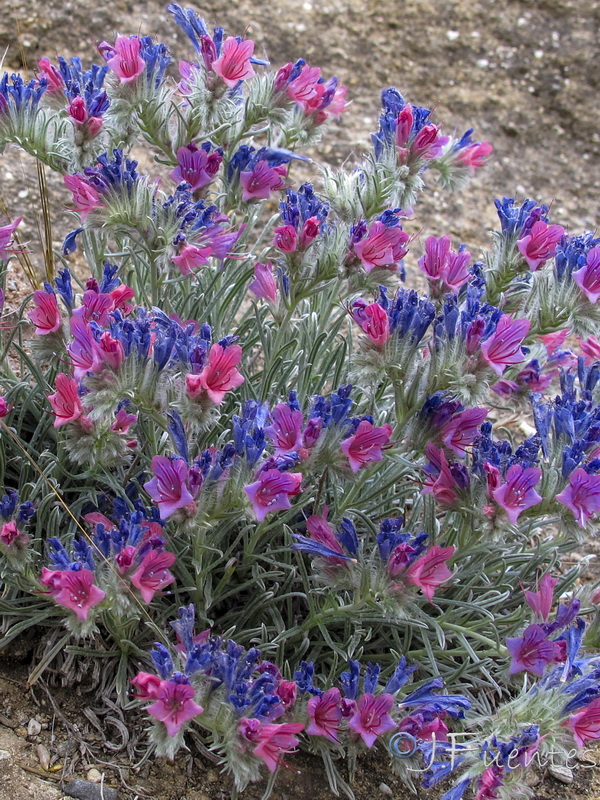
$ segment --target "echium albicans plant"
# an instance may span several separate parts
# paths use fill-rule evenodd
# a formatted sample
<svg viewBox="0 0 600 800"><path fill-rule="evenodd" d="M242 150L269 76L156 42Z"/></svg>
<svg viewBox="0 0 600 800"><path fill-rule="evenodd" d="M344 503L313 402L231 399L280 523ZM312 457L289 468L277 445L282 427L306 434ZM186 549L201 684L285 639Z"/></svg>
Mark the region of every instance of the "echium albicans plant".
<svg viewBox="0 0 600 800"><path fill-rule="evenodd" d="M565 764L571 744L580 747L599 736L598 595L577 583L586 562L563 568L560 558L594 529L600 506L600 241L590 232L571 234L550 220L547 205L502 197L490 252L481 254L438 230L417 241L412 216L433 175L449 191L459 190L493 153L470 129L457 139L445 133L429 109L412 104L393 87L383 91L380 125L361 161L340 169L312 162L313 183L293 177L307 150L347 111L346 88L303 59L272 70L251 40L209 26L193 11L171 3L167 9L189 40L188 53L173 53L149 36L123 35L98 43L96 65L75 58L41 59L34 78L7 74L0 82L0 146L22 148L65 180L73 225L59 253L45 245L45 281L29 271L33 291L17 313L4 306L1 333L0 555L2 647L33 625L46 630L31 681L55 658L70 681L78 659L103 658L97 689L128 703L132 690L154 720L150 745L172 758L192 725L232 776L236 791L278 768L283 755L301 746L323 759L331 788L353 797L335 762L346 757L351 780L356 756L383 742L409 785L421 771L426 787L453 776L446 800L523 796L525 771L539 753ZM0 226L1 279L37 254L20 244L17 218ZM132 155L141 144L148 157L143 170ZM179 641L172 645L164 621L170 619Z"/></svg>

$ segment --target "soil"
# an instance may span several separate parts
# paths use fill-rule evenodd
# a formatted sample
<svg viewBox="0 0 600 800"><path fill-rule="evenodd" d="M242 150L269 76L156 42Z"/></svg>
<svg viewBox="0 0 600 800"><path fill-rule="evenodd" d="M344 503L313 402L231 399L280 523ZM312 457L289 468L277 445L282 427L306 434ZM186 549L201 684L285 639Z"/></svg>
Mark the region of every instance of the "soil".
<svg viewBox="0 0 600 800"><path fill-rule="evenodd" d="M358 156L368 145L368 134L377 128L380 89L395 84L412 103L435 106L437 118L449 132L474 127L476 140L489 139L495 147L494 160L459 197L430 191L419 205L415 228L425 235L449 233L475 251L487 242L487 230L495 225L494 197L507 195L553 203L552 217L574 233L597 227L600 180L600 105L596 102L600 81L600 60L596 57L600 36L600 2L587 0L341 0L261 2L204 0L201 11L209 24L221 24L231 33L249 35L276 66L303 56L349 86L352 108L318 148L319 156L336 165ZM119 786L119 797L150 797L156 800L223 800L229 796L229 782L195 748L172 764L156 761L134 767L144 748L120 742L118 725L101 722L102 736L84 711L91 703L83 694L52 689L55 705L42 687L25 690L30 650L26 646L0 661L0 800L62 798L61 775L84 777L96 769L108 785ZM80 55L86 63L94 59L94 42L114 39L115 34L148 33L171 44L177 58L190 57L187 39L173 24L162 3L115 0L91 4L85 0L0 0L0 48L9 71L33 67L42 56ZM22 237L29 242L34 266L41 272L43 262L37 245L37 176L30 159L13 150L0 162L0 190L11 216L23 215ZM322 770L305 756L290 757L272 796L275 800L331 798ZM355 788L358 800L409 797L406 789L391 775L387 758L383 754L359 764ZM563 784L548 776L534 788L536 799L591 800L600 795L600 770L585 762L575 769L575 783ZM7 310L14 310L30 287L17 268L7 284ZM57 209L67 200L59 179L49 176L50 197ZM52 236L57 246L72 225L67 215L57 215ZM143 737L143 721L131 718L127 725ZM27 726L34 717L41 726L41 732L28 736ZM420 253L418 243L406 263L410 271ZM250 788L245 797L258 800L265 788ZM42 769L46 755L50 756L50 771ZM600 765L600 751L590 754Z"/></svg>

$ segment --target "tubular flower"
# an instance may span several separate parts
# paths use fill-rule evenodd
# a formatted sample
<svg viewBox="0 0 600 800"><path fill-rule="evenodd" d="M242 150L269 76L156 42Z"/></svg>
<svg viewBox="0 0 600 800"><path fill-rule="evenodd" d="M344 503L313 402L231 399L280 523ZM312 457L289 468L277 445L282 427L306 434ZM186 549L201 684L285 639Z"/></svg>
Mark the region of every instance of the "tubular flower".
<svg viewBox="0 0 600 800"><path fill-rule="evenodd" d="M169 458L162 456L154 456L151 465L155 477L143 485L145 489L154 501L158 504L161 519L166 519L179 509L183 508L193 502L193 498L189 491L187 483L189 472L187 465L181 458Z"/></svg>
<svg viewBox="0 0 600 800"><path fill-rule="evenodd" d="M392 432L392 426L388 424L376 428L369 420L362 420L358 426L355 434L341 443L341 449L348 459L351 470L355 473L369 464L381 461L383 457L382 448L388 445Z"/></svg>

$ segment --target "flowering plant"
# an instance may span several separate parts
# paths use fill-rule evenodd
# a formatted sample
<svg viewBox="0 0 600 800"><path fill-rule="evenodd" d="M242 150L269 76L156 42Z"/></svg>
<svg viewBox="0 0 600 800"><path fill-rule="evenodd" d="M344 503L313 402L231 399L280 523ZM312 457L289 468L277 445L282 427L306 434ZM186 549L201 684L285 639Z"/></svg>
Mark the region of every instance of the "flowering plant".
<svg viewBox="0 0 600 800"><path fill-rule="evenodd" d="M251 41L209 27L193 10L167 6L194 50L175 70L168 48L143 35L98 43L100 63L85 69L78 58L39 61L37 78L5 75L0 84L0 147L21 147L63 178L76 226L47 263L43 285L31 274L32 296L2 332L0 423L3 442L0 559L4 645L32 625L47 625L52 642L33 675L63 653L103 655L107 686L125 704L131 683L155 723L150 740L158 753L173 757L190 726L197 726L241 790L300 744L323 757L332 790L353 793L333 763L343 755L351 766L358 752L402 734L415 740L410 765L431 760L426 786L463 769L445 800L457 800L473 787L479 800L522 788L522 772L546 742L583 744L598 737L596 656L579 653L592 595L576 585L583 565L560 571L560 557L590 532L600 510L600 344L594 335L600 320L600 239L550 223L547 206L508 198L496 201L501 226L482 259L438 230L420 243L412 232L414 208L433 173L446 190L459 190L493 153L490 143L444 135L428 109L407 102L394 87L383 91L380 125L365 156L352 171L321 165L313 183L296 181L293 170L309 168L303 152L346 112L346 88L302 59L271 72ZM23 255L15 220L0 228L1 276ZM524 441L504 414L507 402L527 421ZM448 761L450 724L468 740ZM179 610L173 651L162 625ZM131 153L141 142L152 158L142 171ZM395 768L411 783L407 761L395 758ZM568 600L548 622L554 595ZM507 762L507 747L518 750L518 769ZM594 645L599 620L592 616L588 647ZM498 756L487 768L476 751ZM195 635L195 618L207 629Z"/></svg>

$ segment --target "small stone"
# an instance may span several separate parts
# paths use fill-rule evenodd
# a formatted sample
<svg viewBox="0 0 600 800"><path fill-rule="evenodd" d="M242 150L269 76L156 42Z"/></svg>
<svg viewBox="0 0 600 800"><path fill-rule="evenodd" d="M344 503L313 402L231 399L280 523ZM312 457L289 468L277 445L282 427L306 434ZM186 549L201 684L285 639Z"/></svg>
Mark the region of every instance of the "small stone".
<svg viewBox="0 0 600 800"><path fill-rule="evenodd" d="M460 36L460 32L455 30L448 30L446 35L449 41L453 41L457 40Z"/></svg>
<svg viewBox="0 0 600 800"><path fill-rule="evenodd" d="M393 793L391 789L387 784L383 783L381 783L378 788L381 793L385 795L392 796Z"/></svg>
<svg viewBox="0 0 600 800"><path fill-rule="evenodd" d="M483 59L478 59L476 62L476 66L483 69L483 68L487 68L489 65L489 61L486 59L481 58Z"/></svg>
<svg viewBox="0 0 600 800"><path fill-rule="evenodd" d="M22 738L26 738L28 734L26 728L22 726L18 726L20 727L15 728L15 734L20 737Z"/></svg>
<svg viewBox="0 0 600 800"><path fill-rule="evenodd" d="M29 196L29 192L26 188L18 192L18 197L21 199L25 199Z"/></svg>
<svg viewBox="0 0 600 800"><path fill-rule="evenodd" d="M74 779L66 784L64 788L64 792L66 796L74 798L77 800L117 800L118 796L118 791L103 784L99 785L83 779Z"/></svg>
<svg viewBox="0 0 600 800"><path fill-rule="evenodd" d="M0 761L9 760L11 759L11 755L8 751L4 750L0 750Z"/></svg>
<svg viewBox="0 0 600 800"><path fill-rule="evenodd" d="M542 59L544 56L544 50L540 49L536 50L535 50L533 56L537 59Z"/></svg>
<svg viewBox="0 0 600 800"><path fill-rule="evenodd" d="M34 737L38 735L41 731L41 725L37 719L31 718L28 723L27 728L27 737Z"/></svg>
<svg viewBox="0 0 600 800"><path fill-rule="evenodd" d="M49 769L50 761L50 754L47 748L41 743L36 749L38 760L43 770L47 771Z"/></svg>
<svg viewBox="0 0 600 800"><path fill-rule="evenodd" d="M550 765L548 769L549 773L557 780L565 784L570 784L574 781L573 771L569 767L558 765Z"/></svg>
<svg viewBox="0 0 600 800"><path fill-rule="evenodd" d="M87 780L93 783L99 783L102 779L102 773L94 767L88 770L86 776Z"/></svg>

